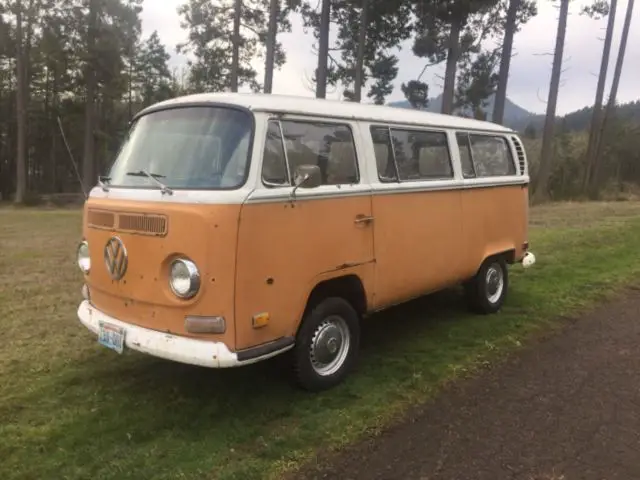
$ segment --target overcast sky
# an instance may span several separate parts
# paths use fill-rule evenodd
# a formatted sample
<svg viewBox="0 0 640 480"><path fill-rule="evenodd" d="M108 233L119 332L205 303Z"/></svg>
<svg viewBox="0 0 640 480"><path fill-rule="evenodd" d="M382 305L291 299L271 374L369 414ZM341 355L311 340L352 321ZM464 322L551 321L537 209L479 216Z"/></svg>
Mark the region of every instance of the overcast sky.
<svg viewBox="0 0 640 480"><path fill-rule="evenodd" d="M551 66L557 24L558 10L550 0L540 0L537 16L526 24L516 36L507 96L517 104L533 112L543 113L545 109ZM581 108L593 102L607 19L596 21L577 14L585 1L571 1L564 59L564 67L557 111L562 114ZM311 49L313 42L312 33L304 34L300 19L294 15L292 19L293 32L280 35L279 40L283 43L287 56L287 63L274 74L274 93L314 96L308 81L313 72L317 60ZM185 31L181 30L177 7L186 0L145 0L143 14L143 34L147 35L156 29L172 56L172 67L184 64L184 59L175 53L175 46L185 38ZM635 5L618 97L620 102L640 99L640 6ZM398 54L400 71L395 83L396 88L386 101L403 100L400 84L417 77L424 65L423 61L412 55L410 42L405 42ZM618 4L607 91L609 87L617 56L617 50L628 0L619 0ZM442 91L441 80L434 75L442 73L440 69L433 69L424 78L430 85L430 97L438 94ZM261 81L263 72L261 65L256 65ZM338 98L341 92L330 92L328 96Z"/></svg>

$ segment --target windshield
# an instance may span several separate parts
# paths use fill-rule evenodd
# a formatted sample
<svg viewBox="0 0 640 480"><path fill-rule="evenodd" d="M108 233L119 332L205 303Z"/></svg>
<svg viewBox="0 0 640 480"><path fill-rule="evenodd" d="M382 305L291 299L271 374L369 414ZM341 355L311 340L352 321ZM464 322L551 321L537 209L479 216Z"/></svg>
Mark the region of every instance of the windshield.
<svg viewBox="0 0 640 480"><path fill-rule="evenodd" d="M240 187L245 181L249 159L249 148L252 131L252 119L249 113L225 107L184 107L159 111L142 116L132 127L111 169L108 180L111 186L158 188L158 183L142 172L147 172L167 187L189 189L231 189Z"/></svg>

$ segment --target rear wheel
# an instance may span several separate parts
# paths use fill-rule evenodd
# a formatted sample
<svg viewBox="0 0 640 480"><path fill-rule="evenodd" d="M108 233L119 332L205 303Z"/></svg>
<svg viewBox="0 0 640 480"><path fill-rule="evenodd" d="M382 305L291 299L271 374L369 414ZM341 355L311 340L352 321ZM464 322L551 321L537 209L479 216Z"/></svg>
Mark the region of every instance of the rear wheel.
<svg viewBox="0 0 640 480"><path fill-rule="evenodd" d="M488 314L495 313L500 310L506 298L508 287L508 269L506 261L501 257L492 257L484 261L477 273L465 286L467 300L470 307L474 312L482 314Z"/></svg>
<svg viewBox="0 0 640 480"><path fill-rule="evenodd" d="M341 298L331 297L320 302L307 312L298 333L293 353L294 371L296 383L306 390L317 391L328 389L342 382L354 366L359 348L360 330L358 315L350 303Z"/></svg>

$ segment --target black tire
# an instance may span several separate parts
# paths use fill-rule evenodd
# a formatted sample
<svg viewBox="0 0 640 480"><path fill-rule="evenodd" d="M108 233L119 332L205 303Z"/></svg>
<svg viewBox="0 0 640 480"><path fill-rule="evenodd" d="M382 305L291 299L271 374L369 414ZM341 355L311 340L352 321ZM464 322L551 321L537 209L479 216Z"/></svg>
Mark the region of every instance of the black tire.
<svg viewBox="0 0 640 480"><path fill-rule="evenodd" d="M342 382L354 367L358 354L360 338L360 324L358 314L350 303L340 297L331 297L325 299L310 309L303 319L296 337L296 342L293 352L293 362L295 382L300 387L306 390L315 392L329 389ZM348 343L343 340L339 341L344 335L348 335ZM335 356L334 363L324 361L329 360ZM319 347L314 349L314 345ZM335 348L335 352L330 350Z"/></svg>
<svg viewBox="0 0 640 480"><path fill-rule="evenodd" d="M501 257L492 257L485 260L474 277L465 284L465 293L469 307L473 312L481 314L492 314L498 312L504 303L507 295L509 283L507 262ZM502 286L500 290L500 282Z"/></svg>

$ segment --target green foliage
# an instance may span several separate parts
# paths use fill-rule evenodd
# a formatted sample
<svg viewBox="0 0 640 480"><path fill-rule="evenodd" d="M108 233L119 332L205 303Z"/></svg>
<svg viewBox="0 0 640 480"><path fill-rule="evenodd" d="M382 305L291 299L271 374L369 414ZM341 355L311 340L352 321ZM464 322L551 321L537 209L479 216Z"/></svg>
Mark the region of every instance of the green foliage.
<svg viewBox="0 0 640 480"><path fill-rule="evenodd" d="M580 15L586 15L594 19L599 19L608 15L610 6L606 0L594 0L593 3L582 7L580 11Z"/></svg>
<svg viewBox="0 0 640 480"><path fill-rule="evenodd" d="M519 348L531 334L562 325L559 315L575 315L623 285L637 280L640 269L637 240L640 235L639 206L636 202L609 204L556 205L532 210L530 241L539 262L530 270L512 267L509 298L500 314L480 318L465 312L460 291L453 290L408 303L367 319L360 366L340 387L316 396L291 388L285 378L286 358L238 369L215 371L182 365L131 352L121 357L99 346L74 318L79 298L78 287L81 277L73 260L73 246L82 220L77 211L0 210L0 282L13 288L0 290L0 316L3 322L3 347L0 351L0 459L0 479L36 479L274 479L287 478L286 471L308 460L314 463L317 454L375 434L408 408L435 396L444 385L495 360L497 355Z"/></svg>
<svg viewBox="0 0 640 480"><path fill-rule="evenodd" d="M423 82L415 80L410 80L407 84L403 83L401 87L403 94L413 108L418 109L424 109L428 106L429 100L428 94L429 90L428 85Z"/></svg>
<svg viewBox="0 0 640 480"><path fill-rule="evenodd" d="M225 91L231 87L231 52L233 45L233 32L234 0L189 0L178 8L178 12L182 19L181 26L189 32L187 41L178 45L178 52L183 53L190 53L196 58L189 61L188 89L193 92L216 91ZM250 63L255 59L264 57L267 38L269 0L243 0L241 14L240 51L238 78L239 86L247 85L254 91L259 91L262 87L257 78L257 72ZM279 12L278 25L279 32L290 31L291 25L288 17L292 9L297 8L299 1L289 0ZM274 64L277 68L285 64L285 54L281 44L276 43Z"/></svg>
<svg viewBox="0 0 640 480"><path fill-rule="evenodd" d="M367 23L364 62L363 86L369 85L367 96L378 104L383 104L386 97L392 93L394 81L398 73L398 57L390 52L411 35L411 6L409 0L369 0L369 18ZM331 23L337 26L336 43L331 46L328 79L328 84L334 87L342 86L346 89L345 96L351 97L355 81L355 74L362 4L361 0L336 0L332 2ZM319 38L320 16L316 2L304 2L302 12L305 28L311 29L316 40Z"/></svg>
<svg viewBox="0 0 640 480"><path fill-rule="evenodd" d="M631 188L637 190L640 183L640 122L631 121L619 115L611 122L604 134L603 170L602 172L604 189L603 193L606 197L617 198ZM581 199L583 174L586 168L586 153L589 133L585 130L575 131L571 130L570 116L563 119L559 119L554 138L553 151L553 162L549 182L549 192L551 200ZM539 166L540 138L531 138L531 133L522 137L529 161L530 175L535 179ZM536 127L529 126L529 132Z"/></svg>
<svg viewBox="0 0 640 480"><path fill-rule="evenodd" d="M167 66L168 56L157 35L141 40L141 0L99 0L95 3L99 13L96 31L96 48L91 52L88 47L88 2L84 0L29 0L24 2L25 50L28 56L27 80L28 86L28 161L29 167L28 190L44 194L79 191L80 187L58 128L57 120L60 116L74 159L82 166L83 141L85 126L85 100L88 70L95 73L97 85L96 97L95 156L98 169L102 173L109 166L131 114L147 104L173 95L175 85ZM15 189L16 123L15 91L15 19L8 9L10 2L0 0L0 115L4 121L0 123L0 195L7 199Z"/></svg>
<svg viewBox="0 0 640 480"><path fill-rule="evenodd" d="M488 99L495 92L498 82L498 76L496 70L499 59L497 50L490 52L483 52L477 55L473 61L466 61L460 71L456 87L456 100L454 107L462 111L462 113L477 119L486 120L485 110L489 103Z"/></svg>
<svg viewBox="0 0 640 480"><path fill-rule="evenodd" d="M132 72L132 86L136 93L143 107L170 98L173 94L172 78L167 65L170 57L165 48L161 43L157 32L155 30L147 39L139 43L135 54Z"/></svg>
<svg viewBox="0 0 640 480"><path fill-rule="evenodd" d="M418 0L413 3L416 20L413 53L418 57L427 59L428 63L423 72L430 66L435 66L445 61L452 52L450 39L451 25L456 22L461 29L458 47L458 66L455 109L461 109L463 115L486 118L481 107L488 105L488 100L495 92L498 79L494 72L500 60L498 49L492 51L482 52L482 45L485 40L494 37L500 37L504 32L509 0L466 0L458 2L442 1L429 2ZM535 0L521 0L517 14L516 31L525 23L538 13ZM406 92L405 97L411 102Z"/></svg>
<svg viewBox="0 0 640 480"><path fill-rule="evenodd" d="M434 65L447 59L451 26L454 22L460 25L461 31L459 44L460 50L459 54L460 58L479 52L481 42L490 36L500 31L501 26L499 13L502 6L498 0L475 0L453 1L443 0L429 1L417 0L414 4L414 14L416 18L415 33L413 51L416 56L426 58Z"/></svg>

